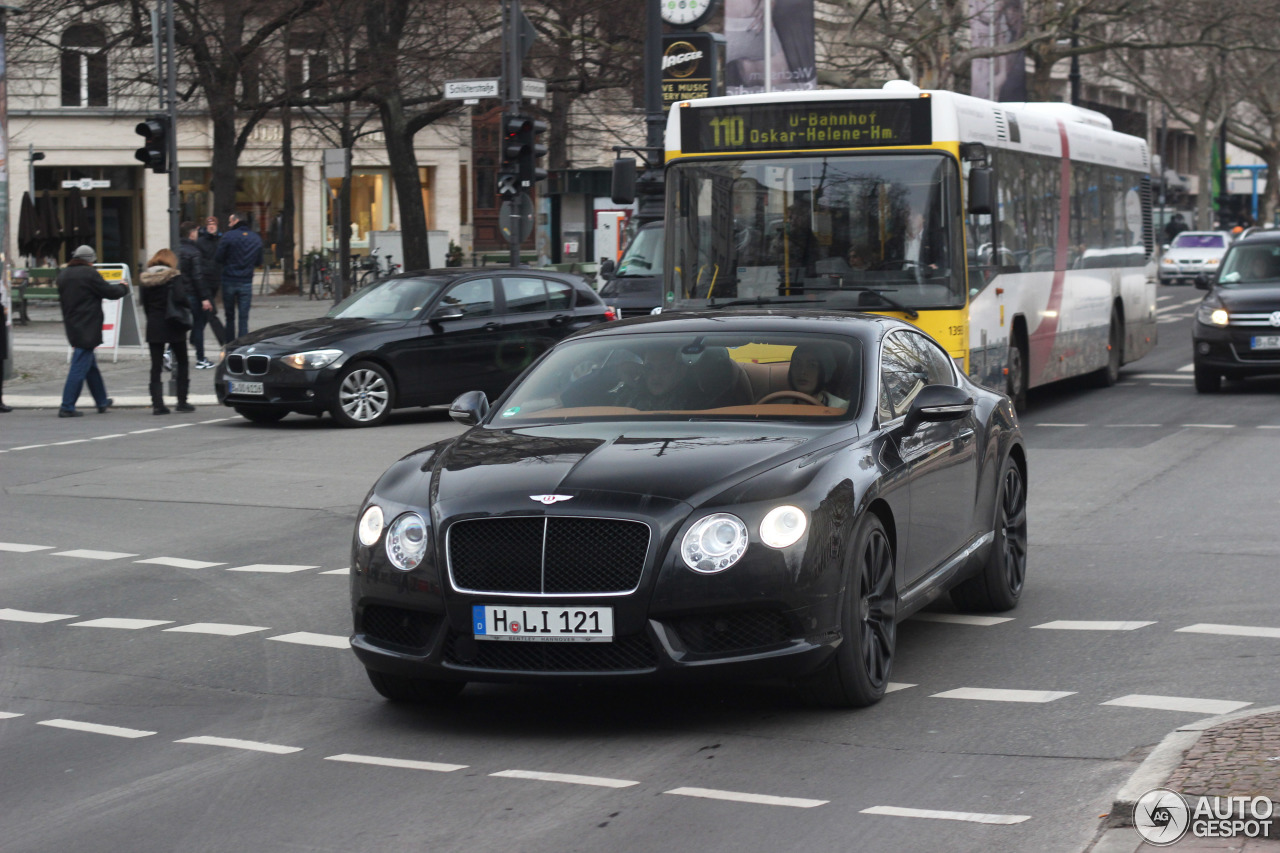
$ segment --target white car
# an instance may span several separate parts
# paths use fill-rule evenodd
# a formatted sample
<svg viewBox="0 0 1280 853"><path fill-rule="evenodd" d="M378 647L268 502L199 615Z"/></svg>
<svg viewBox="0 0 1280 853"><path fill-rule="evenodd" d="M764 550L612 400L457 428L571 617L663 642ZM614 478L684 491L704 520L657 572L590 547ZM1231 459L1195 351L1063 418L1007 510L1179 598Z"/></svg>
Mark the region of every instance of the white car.
<svg viewBox="0 0 1280 853"><path fill-rule="evenodd" d="M1158 276L1161 284L1193 283L1198 275L1215 273L1233 238L1228 232L1214 231L1184 231L1177 235L1172 243L1165 246L1160 260Z"/></svg>

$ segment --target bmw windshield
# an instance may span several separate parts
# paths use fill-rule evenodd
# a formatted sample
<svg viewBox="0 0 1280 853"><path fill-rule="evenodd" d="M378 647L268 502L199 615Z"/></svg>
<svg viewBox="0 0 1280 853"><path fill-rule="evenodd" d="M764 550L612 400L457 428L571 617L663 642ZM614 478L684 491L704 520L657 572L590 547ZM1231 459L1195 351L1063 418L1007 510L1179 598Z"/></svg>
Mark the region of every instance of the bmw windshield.
<svg viewBox="0 0 1280 853"><path fill-rule="evenodd" d="M348 297L328 312L326 317L347 319L406 320L415 318L447 282L446 278L394 278L387 279L360 290Z"/></svg>
<svg viewBox="0 0 1280 853"><path fill-rule="evenodd" d="M748 301L814 301L828 308L887 310L961 307L965 303L963 253L960 238L959 172L954 159L940 154L892 155L856 155L677 162L667 166L668 308L695 308Z"/></svg>

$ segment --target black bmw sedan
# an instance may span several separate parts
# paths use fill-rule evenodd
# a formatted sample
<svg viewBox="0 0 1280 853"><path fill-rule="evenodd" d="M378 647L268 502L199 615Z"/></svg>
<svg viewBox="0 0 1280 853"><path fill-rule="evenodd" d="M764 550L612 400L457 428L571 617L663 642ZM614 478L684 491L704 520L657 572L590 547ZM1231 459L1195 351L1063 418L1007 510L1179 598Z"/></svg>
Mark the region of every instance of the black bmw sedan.
<svg viewBox="0 0 1280 853"><path fill-rule="evenodd" d="M394 408L447 404L465 390L481 389L495 397L539 355L568 334L612 318L607 308L586 282L578 276L530 269L451 269L399 274L356 292L321 318L266 327L238 338L225 347L214 378L218 400L252 422L276 422L292 411L317 416L329 411L338 424L354 428L383 423Z"/></svg>
<svg viewBox="0 0 1280 853"><path fill-rule="evenodd" d="M450 407L453 418L472 427L461 435L417 450L387 469L362 504L352 546L353 647L378 692L394 701L424 701L455 694L468 681L785 677L821 704L849 707L872 704L884 694L895 662L897 622L948 592L958 608L1003 611L1016 606L1023 588L1027 552L1027 467L1021 432L1010 400L972 385L934 341L903 322L867 314L727 312L642 317L581 332L555 346L491 406L482 392L464 394Z"/></svg>

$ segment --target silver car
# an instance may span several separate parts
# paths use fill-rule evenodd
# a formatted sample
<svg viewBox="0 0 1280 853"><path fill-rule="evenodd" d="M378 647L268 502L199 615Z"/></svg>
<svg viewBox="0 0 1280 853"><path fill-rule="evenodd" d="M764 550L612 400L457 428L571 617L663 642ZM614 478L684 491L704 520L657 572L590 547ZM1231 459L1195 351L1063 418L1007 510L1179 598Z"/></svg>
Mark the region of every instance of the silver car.
<svg viewBox="0 0 1280 853"><path fill-rule="evenodd" d="M1198 275L1215 273L1232 240L1232 236L1228 232L1214 231L1184 231L1177 235L1172 243L1164 246L1158 273L1160 284L1193 283Z"/></svg>

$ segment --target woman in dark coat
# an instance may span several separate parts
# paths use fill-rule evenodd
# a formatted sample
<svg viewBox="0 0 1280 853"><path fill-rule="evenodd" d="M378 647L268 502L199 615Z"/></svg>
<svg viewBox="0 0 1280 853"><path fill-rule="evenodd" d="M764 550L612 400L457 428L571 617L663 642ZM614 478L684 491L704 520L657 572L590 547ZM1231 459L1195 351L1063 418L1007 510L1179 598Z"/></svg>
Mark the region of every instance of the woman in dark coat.
<svg viewBox="0 0 1280 853"><path fill-rule="evenodd" d="M170 299L179 305L189 307L188 296L189 289L178 269L178 259L172 250L166 248L159 251L148 261L147 268L140 276L140 296L146 319L146 335L151 359L150 390L154 415L170 414L170 410L164 405L161 378L165 345L170 345L176 364L177 412L194 412L194 407L188 405L189 371L186 336L191 324L183 325L167 318Z"/></svg>

